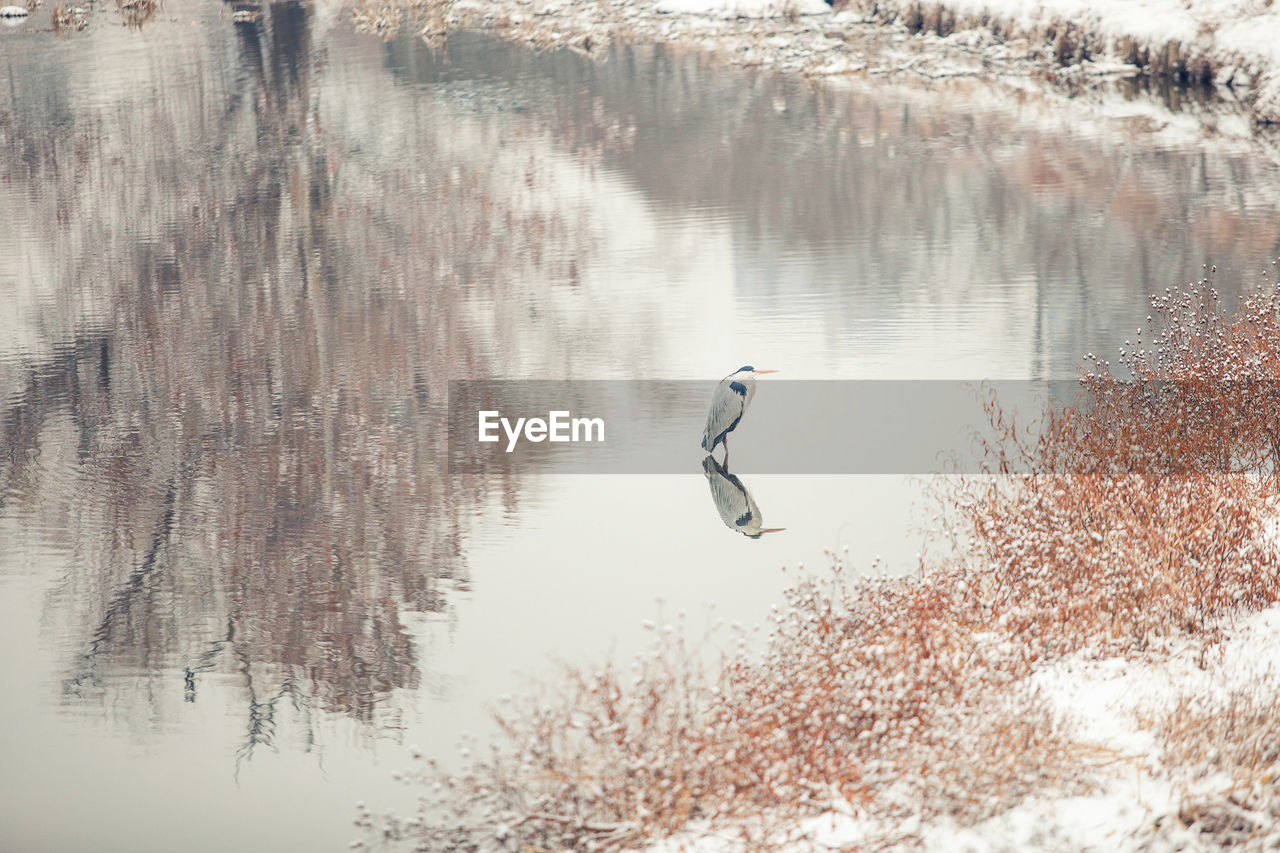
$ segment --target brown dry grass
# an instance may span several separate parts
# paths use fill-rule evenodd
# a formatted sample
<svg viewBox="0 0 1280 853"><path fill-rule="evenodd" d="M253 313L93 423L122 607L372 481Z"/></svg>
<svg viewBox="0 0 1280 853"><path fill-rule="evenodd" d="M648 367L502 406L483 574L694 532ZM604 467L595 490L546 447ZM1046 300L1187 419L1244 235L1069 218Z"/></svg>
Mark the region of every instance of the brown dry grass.
<svg viewBox="0 0 1280 853"><path fill-rule="evenodd" d="M1139 652L1159 636L1203 632L1234 609L1267 605L1280 596L1280 562L1265 531L1276 490L1274 425L1280 422L1274 395L1249 393L1280 376L1280 298L1271 286L1262 287L1228 316L1205 281L1190 292L1153 298L1152 345L1132 344L1122 353L1123 383L1099 359L1084 380L1082 400L1051 410L1032 432L1008 419L994 400L989 411L1000 440L987 447L993 476L956 477L949 496L955 533L968 542L957 558L916 579L846 578L839 560L828 579L802 578L789 591L760 656L740 648L707 671L679 632L662 635L632 673L570 671L567 679L501 715L505 744L458 776L428 766L409 775L438 793L412 821L358 819L374 838L408 840L419 849L612 849L681 830L697 819L755 827L754 843L768 847L782 818L849 804L882 821L944 814L971 823L1012 806L1029 793L1077 792L1090 786L1081 746L1063 739L1048 712L1016 685L1035 665L1076 649Z"/></svg>
<svg viewBox="0 0 1280 853"><path fill-rule="evenodd" d="M1034 474L1012 484L991 482L970 485L968 517L974 544L970 556L991 568L974 572L979 591L976 598L984 619L1016 639L1033 657L1069 652L1086 645L1143 650L1153 636L1175 631L1202 631L1231 607L1264 605L1275 599L1279 574L1275 550L1265 538L1270 490L1240 475L1202 475L1167 477L1131 474L1113 478L1073 474Z"/></svg>
<svg viewBox="0 0 1280 853"><path fill-rule="evenodd" d="M406 26L430 43L441 42L449 32L448 19L454 0L356 0L351 6L352 21L358 31L378 33L388 40L394 37Z"/></svg>

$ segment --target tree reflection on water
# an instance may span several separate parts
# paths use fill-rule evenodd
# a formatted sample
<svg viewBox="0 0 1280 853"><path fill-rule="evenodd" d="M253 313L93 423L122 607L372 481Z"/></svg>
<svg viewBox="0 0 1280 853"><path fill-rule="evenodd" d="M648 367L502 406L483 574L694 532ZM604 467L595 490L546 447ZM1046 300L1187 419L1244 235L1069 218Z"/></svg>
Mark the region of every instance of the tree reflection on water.
<svg viewBox="0 0 1280 853"><path fill-rule="evenodd" d="M133 720L158 719L173 696L196 702L209 676L233 683L247 709L244 755L274 741L280 704L339 713L382 726L394 725L398 691L417 689L424 675L403 614L442 612L447 588L468 580L459 547L469 516L495 486L514 496L511 477L444 481L444 409L448 378L489 373L487 350L470 330L469 301L499 294L515 279L563 279L579 258L570 228L554 210L514 210L478 164L434 150L431 133L420 134L413 154L395 159L362 152L322 124L311 89L318 61L301 3L271 4L257 25L240 26L230 73L212 64L184 61L181 43L170 48L174 62L138 91L59 91L7 113L0 128L19 156L1 157L4 198L33 229L28 256L47 265L46 293L59 319L76 318L50 353L23 355L0 370L12 389L3 409L0 510L44 532L66 569L46 606L69 658L64 684L65 701L96 703ZM555 256L540 250L549 238L562 248Z"/></svg>

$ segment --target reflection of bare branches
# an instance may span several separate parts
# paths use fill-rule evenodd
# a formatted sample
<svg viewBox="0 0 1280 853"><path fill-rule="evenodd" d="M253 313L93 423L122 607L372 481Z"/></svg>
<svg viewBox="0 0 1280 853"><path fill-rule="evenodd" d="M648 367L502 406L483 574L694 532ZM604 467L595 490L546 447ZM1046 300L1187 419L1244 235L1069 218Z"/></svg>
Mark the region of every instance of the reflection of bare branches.
<svg viewBox="0 0 1280 853"><path fill-rule="evenodd" d="M115 592L106 606L105 612L98 627L93 631L88 650L80 656L76 673L64 682L64 692L75 695L84 695L86 685L96 686L98 655L120 645L133 646L132 642L121 642L121 634L126 635L139 624L145 624L147 612L155 607L154 595L161 578L161 549L172 537L174 517L174 493L171 486L162 501L163 513L157 524L149 546L141 563Z"/></svg>
<svg viewBox="0 0 1280 853"><path fill-rule="evenodd" d="M137 29L154 17L161 7L161 0L116 0L116 4L126 26L132 29Z"/></svg>
<svg viewBox="0 0 1280 853"><path fill-rule="evenodd" d="M27 365L26 388L3 409L0 487L4 510L47 514L74 537L66 580L48 603L83 651L67 677L67 693L120 707L147 702L140 719L151 719L166 690L188 702L203 698L205 678L216 678L241 697L248 727L242 758L275 741L286 694L306 725L314 708L381 725L394 712L398 694L420 685L421 665L401 614L445 607L445 583L466 581L460 553L471 507L485 498L481 484L444 477L447 379L486 372L491 343L470 332L469 301L499 300L514 281L551 278L575 262L572 234L553 212L515 207L479 166L434 146L427 133L388 156L344 140L364 127L322 127L316 103L306 7L278 2L254 26L236 27L238 77L209 62L157 62L183 77L155 90L131 86L132 109L95 97L52 122L42 108L0 109L0 128L12 153L0 156L0 204L22 204L21 221L51 224L37 236L60 302L89 304L107 327ZM541 250L548 238L565 248L554 256Z"/></svg>
<svg viewBox="0 0 1280 853"><path fill-rule="evenodd" d="M256 746L274 748L276 731L275 711L277 703L286 695L293 696L296 707L299 703L292 681L286 680L268 700L261 701L257 698L253 673L253 656L247 647L237 646L234 653L238 668L244 679L244 686L248 701L248 714L245 741L237 751L236 760L237 775L242 761L251 758Z"/></svg>
<svg viewBox="0 0 1280 853"><path fill-rule="evenodd" d="M87 8L83 6L73 6L69 8L63 4L58 4L53 7L51 15L51 23L54 31L59 32L70 30L82 30L86 28L88 23L87 14Z"/></svg>
<svg viewBox="0 0 1280 853"><path fill-rule="evenodd" d="M381 34L386 39L393 38L406 27L433 45L443 43L448 33L448 17L455 0L356 0L352 12L352 19L357 30Z"/></svg>

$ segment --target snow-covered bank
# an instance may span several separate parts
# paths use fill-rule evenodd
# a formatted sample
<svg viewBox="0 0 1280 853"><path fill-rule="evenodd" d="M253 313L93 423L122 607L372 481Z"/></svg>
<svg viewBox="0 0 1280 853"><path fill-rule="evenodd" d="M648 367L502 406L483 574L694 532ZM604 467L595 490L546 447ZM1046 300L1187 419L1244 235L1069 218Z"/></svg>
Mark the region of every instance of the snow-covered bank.
<svg viewBox="0 0 1280 853"><path fill-rule="evenodd" d="M823 0L572 0L356 0L354 18L358 28L389 34L405 26L412 27L429 41L442 40L450 32L463 29L480 30L540 49L571 49L606 60L608 46L616 42L643 42L697 50L739 67L756 67L820 77L853 74L873 77L900 74L930 79L1011 73L1023 77L1035 64L987 40L982 45L969 38L912 38L905 26L887 24L853 7L836 12Z"/></svg>
<svg viewBox="0 0 1280 853"><path fill-rule="evenodd" d="M408 25L431 41L458 29L479 29L544 49L567 48L605 58L608 45L616 41L638 41L697 49L732 64L821 77L907 76L931 80L959 77L1082 84L1095 79L1142 72L1185 82L1212 82L1244 102L1257 120L1280 122L1280 15L1264 0L991 0L837 0L834 11L822 0L389 0L356 0L355 19L360 28L387 33Z"/></svg>
<svg viewBox="0 0 1280 853"><path fill-rule="evenodd" d="M1030 797L980 823L964 826L947 817L924 818L904 801L893 820L869 816L884 813L884 802L865 808L846 803L820 816L772 827L768 821L730 826L701 825L647 848L650 853L731 853L761 842L796 853L845 849L925 849L952 853L1015 850L1098 850L1137 851L1214 849L1247 841L1249 849L1275 849L1280 843L1280 808L1273 781L1280 766L1280 743L1273 737L1278 724L1236 726L1242 707L1265 719L1280 705L1280 606L1274 606L1223 626L1221 637L1180 641L1157 652L1100 658L1082 651L1032 673L1016 689L1048 703L1064 738L1074 743L1080 778L1094 789L1086 795L1049 791Z"/></svg>
<svg viewBox="0 0 1280 853"><path fill-rule="evenodd" d="M1089 831L1097 836L1092 845L1187 849L1201 837L1212 846L1222 844L1227 827L1212 825L1208 818L1248 791L1253 773L1275 775L1278 743L1270 739L1271 755L1257 755L1267 766L1242 767L1230 755L1233 739L1262 737L1265 743L1272 731L1215 732L1211 721L1228 717L1243 703L1270 710L1280 706L1280 607L1273 606L1225 627L1221 642L1187 641L1164 653L1132 659L1116 658L1092 661L1076 655L1031 677L1033 685L1052 700L1075 739L1114 755L1116 760L1099 767L1104 788L1089 813L1073 814L1052 801L1046 814L1040 804L1014 809L1007 818L973 830L995 839L1021 826L1044 826L1058 817L1064 830ZM1273 789L1254 817L1254 825L1243 827L1261 849L1274 849L1280 842L1279 812ZM1038 821L1021 819L1031 810Z"/></svg>
<svg viewBox="0 0 1280 853"><path fill-rule="evenodd" d="M1280 120L1280 14L1268 0L1074 0L851 0L848 6L873 19L898 22L914 32L931 31L943 36L964 30L988 34L1004 42L1027 40L1033 50L1045 51L1059 64L1068 65L1095 60L1115 62L1187 82L1218 82L1245 91L1258 118L1272 122Z"/></svg>

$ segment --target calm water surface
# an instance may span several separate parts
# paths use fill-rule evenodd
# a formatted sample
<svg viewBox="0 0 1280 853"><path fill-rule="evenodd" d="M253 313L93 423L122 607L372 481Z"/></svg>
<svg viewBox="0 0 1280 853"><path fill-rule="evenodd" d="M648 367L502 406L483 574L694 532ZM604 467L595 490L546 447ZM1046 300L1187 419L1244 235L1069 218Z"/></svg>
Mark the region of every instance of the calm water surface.
<svg viewBox="0 0 1280 853"><path fill-rule="evenodd" d="M462 731L487 732L486 705L559 659L586 662L637 649L646 617L703 625L708 601L726 618L761 621L787 581L780 566L823 563L823 549L847 545L859 567L883 553L893 570L908 570L921 543L910 522L920 487L902 478L745 478L775 534L753 542L724 529L699 471L684 477L566 477L511 470L451 479L441 466L449 378L717 378L748 362L801 378L1041 378L1071 376L1082 352L1112 348L1146 317L1145 294L1198 276L1203 262L1217 263L1221 289L1235 294L1280 247L1280 187L1274 165L1255 151L1073 117L1051 105L996 99L972 81L933 87L854 81L840 87L715 68L698 56L654 48L618 48L600 63L571 54L540 56L470 35L435 51L410 38L383 44L292 3L271 5L258 26L234 27L216 5L177 1L138 30L100 9L86 33L0 32L0 755L0 849L21 851L344 850L355 801L403 809L412 796L389 779L413 743L447 759Z"/></svg>

